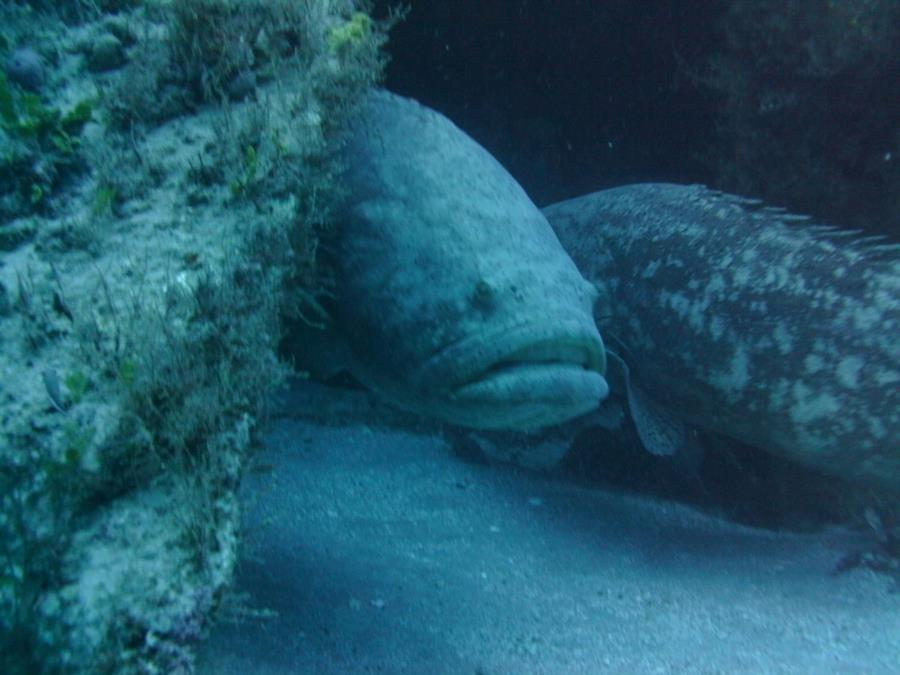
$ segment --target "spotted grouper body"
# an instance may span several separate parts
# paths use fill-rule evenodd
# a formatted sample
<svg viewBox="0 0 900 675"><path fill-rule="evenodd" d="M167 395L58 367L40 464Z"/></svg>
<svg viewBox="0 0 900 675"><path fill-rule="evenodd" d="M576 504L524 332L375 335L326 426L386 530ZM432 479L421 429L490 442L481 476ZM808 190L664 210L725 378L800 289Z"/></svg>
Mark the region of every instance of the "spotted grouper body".
<svg viewBox="0 0 900 675"><path fill-rule="evenodd" d="M581 272L605 291L595 311L601 330L622 342L624 355L651 397L683 419L830 473L900 488L900 259L895 248L873 245L831 229L812 226L798 218L698 186L643 184L603 191L550 206L544 212Z"/></svg>

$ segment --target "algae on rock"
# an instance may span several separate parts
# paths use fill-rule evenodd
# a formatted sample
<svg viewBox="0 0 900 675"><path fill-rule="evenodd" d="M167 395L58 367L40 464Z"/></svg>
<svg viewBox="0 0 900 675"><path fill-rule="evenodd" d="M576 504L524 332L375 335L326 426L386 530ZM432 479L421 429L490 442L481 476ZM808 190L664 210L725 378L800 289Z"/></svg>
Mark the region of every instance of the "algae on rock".
<svg viewBox="0 0 900 675"><path fill-rule="evenodd" d="M328 47L332 30L355 20L360 9L353 0L262 1L194 0L183 3L76 3L66 9L42 2L18 12L14 43L31 28L59 57L51 66L41 110L76 111L71 132L67 113L51 113L48 138L58 129L80 136L85 170L60 187L56 208L29 217L31 237L14 240L0 256L0 284L7 309L0 314L0 434L0 668L5 672L191 672L193 643L204 634L231 580L239 543L239 506L234 493L278 386L289 369L277 355L284 318L314 315L328 280L316 255L336 192L332 142L342 119L381 74L386 23L369 19L367 31L338 53ZM81 45L110 29L108 10L138 38L123 69L93 73ZM77 105L84 100L97 101L90 110Z"/></svg>

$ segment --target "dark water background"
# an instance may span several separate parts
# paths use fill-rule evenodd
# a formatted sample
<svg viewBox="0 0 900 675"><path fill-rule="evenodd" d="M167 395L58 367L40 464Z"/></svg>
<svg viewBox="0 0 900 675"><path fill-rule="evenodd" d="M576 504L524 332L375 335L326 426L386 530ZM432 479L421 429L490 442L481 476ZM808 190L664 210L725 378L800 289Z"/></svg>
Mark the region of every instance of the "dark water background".
<svg viewBox="0 0 900 675"><path fill-rule="evenodd" d="M625 183L644 181L697 182L762 199L832 224L900 237L900 48L900 4L894 0L836 3L825 0L671 0L602 2L594 0L412 0L407 18L392 30L387 87L442 111L492 152L510 170L539 205ZM375 13L383 16L395 2L378 0Z"/></svg>

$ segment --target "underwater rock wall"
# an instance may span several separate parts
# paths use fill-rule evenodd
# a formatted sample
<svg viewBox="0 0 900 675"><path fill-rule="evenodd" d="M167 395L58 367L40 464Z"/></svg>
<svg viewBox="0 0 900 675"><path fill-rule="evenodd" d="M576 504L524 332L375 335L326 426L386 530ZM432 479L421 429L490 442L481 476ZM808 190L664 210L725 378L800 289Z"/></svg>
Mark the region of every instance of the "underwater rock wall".
<svg viewBox="0 0 900 675"><path fill-rule="evenodd" d="M239 508L234 494L272 396L288 369L276 354L284 316L314 318L324 281L315 253L333 193L332 137L344 116L380 74L387 22L371 20L352 0L77 2L4 3L0 8L0 146L0 375L0 670L6 673L191 672L193 643L205 633L231 579L239 542Z"/></svg>
<svg viewBox="0 0 900 675"><path fill-rule="evenodd" d="M716 134L705 156L715 173L718 188L750 195L845 226L900 238L896 196L900 193L900 93L895 85L900 69L900 4L892 0L868 0L860 2L756 0L730 3L718 22L720 45L696 72L697 80L718 98Z"/></svg>

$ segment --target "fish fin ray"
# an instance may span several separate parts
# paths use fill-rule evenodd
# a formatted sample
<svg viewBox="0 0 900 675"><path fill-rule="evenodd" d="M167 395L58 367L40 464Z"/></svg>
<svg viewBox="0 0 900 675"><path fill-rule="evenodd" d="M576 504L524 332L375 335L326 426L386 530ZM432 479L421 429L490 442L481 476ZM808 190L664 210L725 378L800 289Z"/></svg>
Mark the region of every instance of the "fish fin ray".
<svg viewBox="0 0 900 675"><path fill-rule="evenodd" d="M663 407L656 403L638 386L633 383L628 365L618 354L608 349L609 362L620 369L630 413L642 445L653 456L671 456L678 452L685 444L687 435L684 423Z"/></svg>
<svg viewBox="0 0 900 675"><path fill-rule="evenodd" d="M716 200L741 208L749 217L762 218L785 227L804 230L821 240L839 240L842 245L850 246L855 251L871 261L891 261L896 260L900 251L900 244L887 235L878 234L872 235L861 229L847 228L817 223L810 216L791 213L784 208L766 205L759 199L736 195L709 188L701 184L692 185L698 197L704 200Z"/></svg>
<svg viewBox="0 0 900 675"><path fill-rule="evenodd" d="M670 456L675 454L684 446L686 438L686 432L684 424L664 408L655 403L638 387L630 385L627 392L630 411L641 442L646 450L655 456Z"/></svg>

